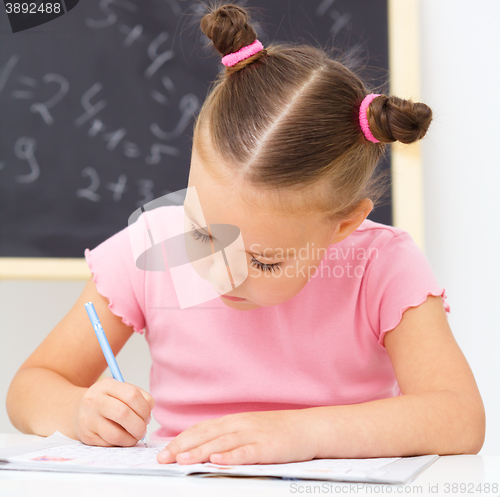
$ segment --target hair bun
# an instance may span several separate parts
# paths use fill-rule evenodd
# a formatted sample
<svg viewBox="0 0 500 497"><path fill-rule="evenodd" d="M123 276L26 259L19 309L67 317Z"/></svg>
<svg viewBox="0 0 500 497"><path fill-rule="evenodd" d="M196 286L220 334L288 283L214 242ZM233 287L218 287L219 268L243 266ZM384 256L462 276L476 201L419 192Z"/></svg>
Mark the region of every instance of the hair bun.
<svg viewBox="0 0 500 497"><path fill-rule="evenodd" d="M429 127L432 120L432 110L426 104L409 100L402 99L395 96L387 96L383 95L374 99L368 108L367 114L370 130L375 138L385 143L397 141L408 144L416 141L424 137Z"/></svg>
<svg viewBox="0 0 500 497"><path fill-rule="evenodd" d="M208 13L202 18L200 23L203 33L212 41L214 46L222 56L235 52L252 43L257 39L257 34L253 27L249 24L249 15L247 10L232 4L225 4L223 5L211 5L207 7Z"/></svg>

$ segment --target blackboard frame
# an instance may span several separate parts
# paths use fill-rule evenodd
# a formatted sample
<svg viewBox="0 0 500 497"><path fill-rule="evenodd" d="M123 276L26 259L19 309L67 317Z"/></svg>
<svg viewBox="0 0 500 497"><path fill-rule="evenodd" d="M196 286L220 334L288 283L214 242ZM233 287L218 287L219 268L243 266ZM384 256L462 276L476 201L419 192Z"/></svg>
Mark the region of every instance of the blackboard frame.
<svg viewBox="0 0 500 497"><path fill-rule="evenodd" d="M390 92L404 98L420 99L419 26L419 7L418 0L409 0L402 2L395 0L388 0L389 58ZM422 167L420 143L409 145L394 144L391 150L392 202L393 225L408 231L419 247L424 251L424 219ZM91 274L84 258L28 258L2 257L0 261L0 279L47 279L84 280L89 278Z"/></svg>

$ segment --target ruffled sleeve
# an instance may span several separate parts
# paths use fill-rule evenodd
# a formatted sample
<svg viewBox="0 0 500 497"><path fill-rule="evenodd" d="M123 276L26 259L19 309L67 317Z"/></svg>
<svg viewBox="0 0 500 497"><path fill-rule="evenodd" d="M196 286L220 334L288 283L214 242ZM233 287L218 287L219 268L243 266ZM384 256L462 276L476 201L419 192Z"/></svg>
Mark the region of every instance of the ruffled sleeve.
<svg viewBox="0 0 500 497"><path fill-rule="evenodd" d="M127 227L106 240L92 250L86 249L84 254L98 292L109 300L109 309L116 315L122 318L123 323L133 328L135 332L144 333L145 326L144 285L145 271L136 268Z"/></svg>
<svg viewBox="0 0 500 497"><path fill-rule="evenodd" d="M384 341L385 333L394 329L401 321L404 311L411 307L416 307L423 303L429 295L441 296L445 312L450 313L450 307L446 300L446 289L439 286L434 273L427 258L407 232L402 232L393 237L384 247L377 251L366 274L366 304L369 321L380 345L384 348Z"/></svg>

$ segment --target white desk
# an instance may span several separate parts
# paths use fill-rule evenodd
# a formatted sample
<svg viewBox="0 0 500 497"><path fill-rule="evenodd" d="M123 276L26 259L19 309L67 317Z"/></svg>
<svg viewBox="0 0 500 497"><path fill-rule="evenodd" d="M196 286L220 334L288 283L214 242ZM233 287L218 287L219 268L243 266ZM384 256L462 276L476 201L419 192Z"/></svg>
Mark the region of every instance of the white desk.
<svg viewBox="0 0 500 497"><path fill-rule="evenodd" d="M234 477L202 477L193 475L184 477L150 476L134 476L91 474L82 474L0 470L0 497L57 497L61 496L120 497L166 497L171 495L176 497L201 496L207 497L216 496L246 497L265 496L316 495L378 495L382 494L496 497L500 495L500 456L456 455L458 456L442 456L408 485L390 485L364 484L303 480L292 481L288 480ZM0 434L0 448L29 443L39 438L33 435L13 434ZM492 486L495 482L499 487L496 492L492 492ZM485 484L489 484L489 491L486 490Z"/></svg>

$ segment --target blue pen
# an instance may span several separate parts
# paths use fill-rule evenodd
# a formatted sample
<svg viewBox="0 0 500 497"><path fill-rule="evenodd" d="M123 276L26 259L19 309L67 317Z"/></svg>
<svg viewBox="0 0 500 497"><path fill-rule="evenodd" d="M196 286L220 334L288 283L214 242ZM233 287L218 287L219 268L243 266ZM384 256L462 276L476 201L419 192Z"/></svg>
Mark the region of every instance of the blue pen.
<svg viewBox="0 0 500 497"><path fill-rule="evenodd" d="M94 306L92 302L89 302L84 305L88 315L106 360L113 377L115 379L121 382L125 382L121 373L113 353L106 336L99 319ZM146 445L146 441L145 437L140 440Z"/></svg>

